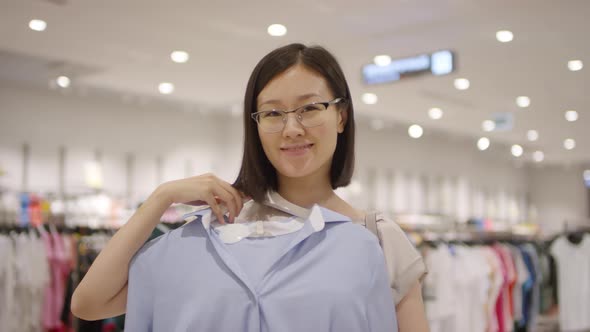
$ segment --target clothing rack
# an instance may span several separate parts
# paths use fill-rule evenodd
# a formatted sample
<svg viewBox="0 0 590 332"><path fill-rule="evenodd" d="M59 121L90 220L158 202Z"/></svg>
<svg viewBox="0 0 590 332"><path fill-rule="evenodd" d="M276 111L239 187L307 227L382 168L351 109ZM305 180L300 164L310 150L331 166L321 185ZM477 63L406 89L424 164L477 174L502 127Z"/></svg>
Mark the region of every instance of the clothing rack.
<svg viewBox="0 0 590 332"><path fill-rule="evenodd" d="M401 224L402 229L408 233L418 234L424 243L434 245L442 242L453 244L480 245L484 245L502 242L518 244L525 243L542 243L542 240L537 232L524 232L512 227L506 226L501 228L489 230L483 229L475 224L452 222L449 221L444 223L431 225L417 224Z"/></svg>
<svg viewBox="0 0 590 332"><path fill-rule="evenodd" d="M576 225L572 226L566 221L563 226L563 230L548 237L545 241L549 246L557 239L561 236L566 236L572 240L575 238L581 238L585 234L590 232L590 225L574 224Z"/></svg>
<svg viewBox="0 0 590 332"><path fill-rule="evenodd" d="M5 329L5 324L24 330L40 330L63 331L100 331L108 324L102 321L92 322L84 321L71 316L70 300L74 290L97 256L112 236L114 229L102 228L93 228L82 226L70 227L46 222L37 226L29 225L25 226L13 223L0 225L0 251L7 249L3 269L4 273L13 278L0 279L0 287L8 292L12 301L14 313L8 320L3 321L0 331L17 329ZM22 278L23 275L34 275L34 278Z"/></svg>
<svg viewBox="0 0 590 332"><path fill-rule="evenodd" d="M491 245L499 242L517 244L531 243L538 244L542 242L539 238L530 235L526 235L510 232L471 231L466 231L462 232L458 232L454 233L442 234L439 236L433 236L430 234L423 237L423 243L435 246L441 243L453 244L476 245Z"/></svg>
<svg viewBox="0 0 590 332"><path fill-rule="evenodd" d="M113 228L92 228L84 226L69 227L62 225L56 225L55 228L59 234L79 234L83 236L86 235L102 234L111 235L117 230ZM27 233L31 231L38 233L39 231L36 227L15 225L0 225L0 234L8 234L12 232L19 233ZM50 231L48 224L43 224L42 226L46 231Z"/></svg>

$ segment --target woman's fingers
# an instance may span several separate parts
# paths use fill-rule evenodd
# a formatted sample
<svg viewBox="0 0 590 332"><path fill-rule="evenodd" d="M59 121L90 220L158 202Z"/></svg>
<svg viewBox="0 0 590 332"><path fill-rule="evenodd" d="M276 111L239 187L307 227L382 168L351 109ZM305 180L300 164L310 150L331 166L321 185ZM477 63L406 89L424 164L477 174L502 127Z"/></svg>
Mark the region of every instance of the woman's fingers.
<svg viewBox="0 0 590 332"><path fill-rule="evenodd" d="M233 223L235 219L241 212L245 201L248 197L228 183L220 179L213 174L208 173L203 175L174 182L170 185L175 185L179 188L172 190L177 195L173 202L184 202L184 204L196 206L203 205L209 205L212 211L216 216L220 223L225 223L224 216L224 207L229 211L229 222ZM197 191L193 192L196 187Z"/></svg>
<svg viewBox="0 0 590 332"><path fill-rule="evenodd" d="M240 214L243 207L243 200L239 191L234 188L228 183L224 181L220 181L221 186L229 192L233 197L233 202L236 208L235 213L231 221L233 223L236 217Z"/></svg>
<svg viewBox="0 0 590 332"><path fill-rule="evenodd" d="M223 217L223 212L222 214L221 208L217 202L217 200L213 194L210 195L210 196L205 199L207 203L210 207L212 211L216 216L218 220L221 224L225 224L225 221Z"/></svg>
<svg viewBox="0 0 590 332"><path fill-rule="evenodd" d="M221 203L225 205L228 209L230 213L229 217L229 221L233 224L233 221L237 215L239 209L238 202L237 203L234 196L232 193L225 189L221 182L216 182L213 187L213 192L219 197L222 202Z"/></svg>

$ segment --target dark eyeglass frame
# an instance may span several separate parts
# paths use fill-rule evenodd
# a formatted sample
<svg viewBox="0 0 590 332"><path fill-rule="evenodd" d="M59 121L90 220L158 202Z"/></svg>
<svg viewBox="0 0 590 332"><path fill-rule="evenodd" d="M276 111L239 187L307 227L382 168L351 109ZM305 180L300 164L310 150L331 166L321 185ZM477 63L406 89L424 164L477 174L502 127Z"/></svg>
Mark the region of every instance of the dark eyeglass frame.
<svg viewBox="0 0 590 332"><path fill-rule="evenodd" d="M321 125L320 124L313 126L307 126L303 125L302 120L302 113L301 111L307 107L314 105L323 105L325 109L321 111L328 110L329 106L344 102L346 101L345 98L341 98L339 97L327 102L317 102L304 105L292 110L287 111L275 109L270 110L266 111L262 111L256 112L251 114L251 118L259 125L260 125L259 119L260 115L267 113L274 112L280 113L282 117L283 127L281 130L273 131L266 131L270 133L278 132L284 129L285 124L286 125L288 113L296 113L296 118L299 123L305 128L309 128Z"/></svg>

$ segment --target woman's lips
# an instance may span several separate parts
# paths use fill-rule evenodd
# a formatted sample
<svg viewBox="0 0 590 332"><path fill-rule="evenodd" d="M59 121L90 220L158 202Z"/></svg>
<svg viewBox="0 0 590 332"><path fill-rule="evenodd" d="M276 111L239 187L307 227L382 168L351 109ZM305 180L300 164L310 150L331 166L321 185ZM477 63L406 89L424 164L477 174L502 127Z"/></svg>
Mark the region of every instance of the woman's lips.
<svg viewBox="0 0 590 332"><path fill-rule="evenodd" d="M290 156L298 156L306 154L313 146L313 144L309 144L300 147L294 148L281 148L281 151Z"/></svg>

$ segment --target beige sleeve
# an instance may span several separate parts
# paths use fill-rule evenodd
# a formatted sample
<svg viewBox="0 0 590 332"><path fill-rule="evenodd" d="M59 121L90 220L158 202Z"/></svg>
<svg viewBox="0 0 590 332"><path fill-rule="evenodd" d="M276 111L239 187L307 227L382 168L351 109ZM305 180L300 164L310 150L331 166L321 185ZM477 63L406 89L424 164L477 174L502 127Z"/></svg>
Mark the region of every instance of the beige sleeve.
<svg viewBox="0 0 590 332"><path fill-rule="evenodd" d="M400 302L417 280L421 280L427 272L426 266L421 255L408 238L396 222L391 219L379 214L377 218L378 221L377 226L381 246L383 250L388 271L390 284L392 291L394 300L396 305Z"/></svg>

